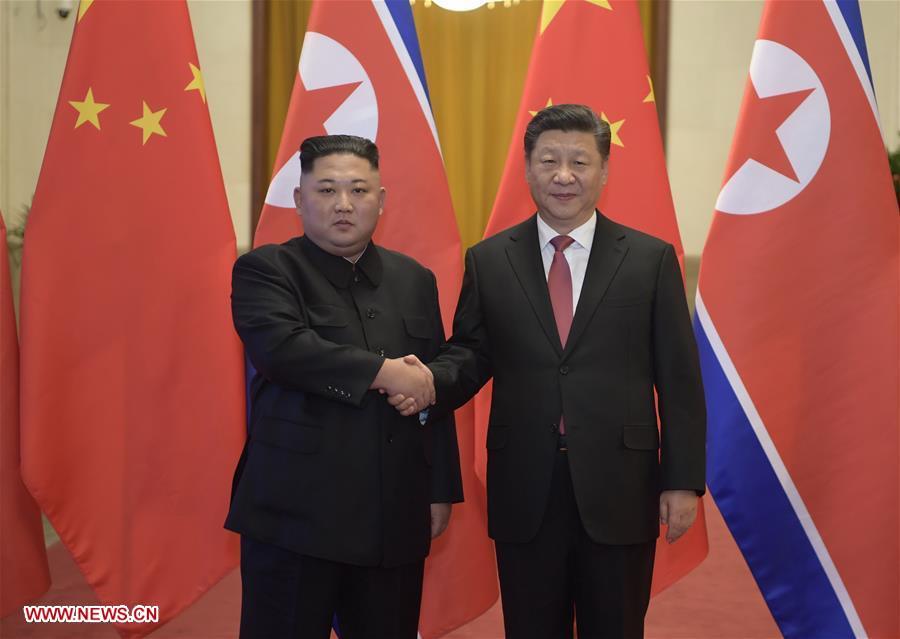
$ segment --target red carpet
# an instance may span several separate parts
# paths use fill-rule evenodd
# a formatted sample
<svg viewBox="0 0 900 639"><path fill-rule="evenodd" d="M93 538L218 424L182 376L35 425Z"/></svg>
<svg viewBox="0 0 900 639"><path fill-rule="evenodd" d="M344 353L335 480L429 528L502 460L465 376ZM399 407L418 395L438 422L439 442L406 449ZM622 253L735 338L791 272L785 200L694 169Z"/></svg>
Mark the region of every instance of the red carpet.
<svg viewBox="0 0 900 639"><path fill-rule="evenodd" d="M647 638L659 639L768 639L780 635L737 548L712 501L707 498L707 521L710 537L710 554L701 566L685 578L653 599L648 617ZM234 639L237 635L240 606L240 579L237 570L223 580L183 614L151 635L155 639L172 638L195 639ZM117 639L118 635L110 626L99 624L26 624L20 613L0 620L0 637L7 639ZM48 548L53 586L39 604L97 604L96 600L65 549L58 543ZM503 638L501 613L499 603L480 618L448 635L446 639L499 639Z"/></svg>

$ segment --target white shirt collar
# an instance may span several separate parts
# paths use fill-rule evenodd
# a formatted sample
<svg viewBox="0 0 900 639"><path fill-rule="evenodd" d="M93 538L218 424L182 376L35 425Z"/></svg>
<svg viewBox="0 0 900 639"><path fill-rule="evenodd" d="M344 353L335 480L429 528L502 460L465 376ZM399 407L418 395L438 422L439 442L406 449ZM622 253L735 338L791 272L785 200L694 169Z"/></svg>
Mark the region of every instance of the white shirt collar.
<svg viewBox="0 0 900 639"><path fill-rule="evenodd" d="M571 231L568 236L573 238L575 244L589 251L591 248L595 233L597 218L596 210L586 222ZM552 239L560 234L547 224L538 213L536 217L537 223L540 249L543 250Z"/></svg>
<svg viewBox="0 0 900 639"><path fill-rule="evenodd" d="M351 257L344 256L345 260L355 265L362 256L366 251L368 247L368 242L362 252L355 256Z"/></svg>

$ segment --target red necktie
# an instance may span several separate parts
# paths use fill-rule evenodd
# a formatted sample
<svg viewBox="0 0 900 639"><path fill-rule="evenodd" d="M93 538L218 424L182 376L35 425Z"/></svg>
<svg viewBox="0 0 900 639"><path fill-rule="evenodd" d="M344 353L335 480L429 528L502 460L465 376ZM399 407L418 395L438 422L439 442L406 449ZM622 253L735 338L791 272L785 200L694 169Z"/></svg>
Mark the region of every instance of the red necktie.
<svg viewBox="0 0 900 639"><path fill-rule="evenodd" d="M571 272L568 262L563 252L574 240L570 236L561 235L549 240L555 250L548 276L548 289L561 343L564 349L570 331L573 317L573 290ZM565 434L564 417L560 416L559 429L560 434Z"/></svg>
<svg viewBox="0 0 900 639"><path fill-rule="evenodd" d="M563 235L559 235L550 240L555 250L548 276L548 284L550 299L562 346L565 347L572 323L573 313L573 288L570 268L563 251L574 242L573 238Z"/></svg>

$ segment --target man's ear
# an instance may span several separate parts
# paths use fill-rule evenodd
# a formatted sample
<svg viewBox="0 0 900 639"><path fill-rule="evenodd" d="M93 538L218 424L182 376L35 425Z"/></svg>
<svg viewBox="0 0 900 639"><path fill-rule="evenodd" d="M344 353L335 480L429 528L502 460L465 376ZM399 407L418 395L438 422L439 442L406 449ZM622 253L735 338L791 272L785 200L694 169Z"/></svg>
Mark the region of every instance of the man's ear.
<svg viewBox="0 0 900 639"><path fill-rule="evenodd" d="M386 190L382 185L379 192L379 217L383 213L384 205L386 197Z"/></svg>
<svg viewBox="0 0 900 639"><path fill-rule="evenodd" d="M526 154L525 159L524 166L525 172L524 176L527 184L531 185L533 180L533 175L531 169L531 160L530 156Z"/></svg>
<svg viewBox="0 0 900 639"><path fill-rule="evenodd" d="M299 214L301 203L301 188L299 185L294 188L293 193L293 198Z"/></svg>

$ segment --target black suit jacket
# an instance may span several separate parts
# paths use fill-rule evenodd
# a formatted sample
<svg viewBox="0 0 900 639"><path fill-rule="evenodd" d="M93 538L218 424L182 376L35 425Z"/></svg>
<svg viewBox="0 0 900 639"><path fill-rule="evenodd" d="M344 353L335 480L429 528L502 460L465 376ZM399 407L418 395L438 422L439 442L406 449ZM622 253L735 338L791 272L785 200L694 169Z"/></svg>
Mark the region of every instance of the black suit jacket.
<svg viewBox="0 0 900 639"><path fill-rule="evenodd" d="M492 537L503 542L526 542L537 534L546 505L557 446L559 416L565 415L570 469L581 518L590 537L598 543L621 544L645 542L658 537L658 497L663 489L690 489L702 494L705 484L705 408L698 358L676 255L671 245L599 216L583 285L565 350L558 335L541 258L535 216L470 248L466 256L466 269L451 339L432 366L437 392L436 417L464 403L493 375L493 396L487 437L489 530ZM654 389L658 395L661 428L658 432Z"/></svg>
<svg viewBox="0 0 900 639"><path fill-rule="evenodd" d="M239 258L233 270L232 308L234 323L257 374L252 380L249 437L234 477L232 500L225 527L250 537L308 555L358 565L396 565L422 559L430 545L430 503L462 501L462 493L455 428L451 415L422 427L417 417L401 417L377 391L368 390L385 358L413 353L426 362L435 355L444 339L434 275L409 257L370 244L356 265L324 251L303 235L280 245L266 245Z"/></svg>

